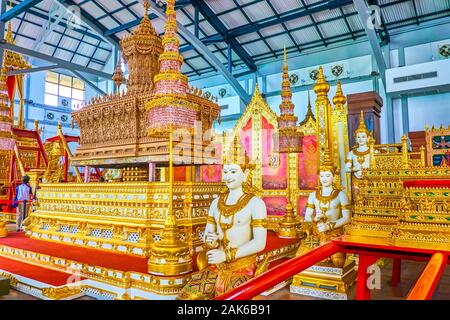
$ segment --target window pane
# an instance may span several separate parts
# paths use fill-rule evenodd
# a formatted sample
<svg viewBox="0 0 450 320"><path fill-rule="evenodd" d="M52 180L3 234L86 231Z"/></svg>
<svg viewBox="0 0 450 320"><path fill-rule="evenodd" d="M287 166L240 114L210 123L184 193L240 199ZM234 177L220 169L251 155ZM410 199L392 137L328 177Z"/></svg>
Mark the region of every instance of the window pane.
<svg viewBox="0 0 450 320"><path fill-rule="evenodd" d="M72 98L75 99L80 100L84 100L84 91L82 90L73 89L72 92Z"/></svg>
<svg viewBox="0 0 450 320"><path fill-rule="evenodd" d="M61 74L60 77L60 82L59 84L63 86L72 87L72 77L64 75Z"/></svg>
<svg viewBox="0 0 450 320"><path fill-rule="evenodd" d="M50 82L46 82L45 85L45 93L49 93L51 94L58 95L58 85Z"/></svg>
<svg viewBox="0 0 450 320"><path fill-rule="evenodd" d="M58 78L59 74L54 72L47 72L46 75L46 81L54 83L58 83Z"/></svg>
<svg viewBox="0 0 450 320"><path fill-rule="evenodd" d="M84 101L78 100L76 100L72 99L71 108L74 110L78 108L79 109L80 109L83 102Z"/></svg>
<svg viewBox="0 0 450 320"><path fill-rule="evenodd" d="M44 99L44 103L47 105L53 106L57 106L58 104L58 96L49 94L46 93Z"/></svg>
<svg viewBox="0 0 450 320"><path fill-rule="evenodd" d="M69 87L63 86L59 86L59 96L64 97L66 97L71 98L71 88Z"/></svg>
<svg viewBox="0 0 450 320"><path fill-rule="evenodd" d="M75 78L73 78L73 88L81 90L84 90L84 82L79 79Z"/></svg>

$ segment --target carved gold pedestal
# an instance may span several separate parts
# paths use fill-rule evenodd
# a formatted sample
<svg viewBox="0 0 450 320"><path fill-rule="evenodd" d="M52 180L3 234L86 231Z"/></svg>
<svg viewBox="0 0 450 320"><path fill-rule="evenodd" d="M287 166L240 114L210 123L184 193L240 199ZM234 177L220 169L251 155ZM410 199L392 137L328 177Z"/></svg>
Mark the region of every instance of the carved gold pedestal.
<svg viewBox="0 0 450 320"><path fill-rule="evenodd" d="M300 219L295 215L293 207L290 202L286 207L286 213L282 220L280 221L278 230L277 231L277 235L282 238L291 238L296 239L301 237L300 225L301 225Z"/></svg>
<svg viewBox="0 0 450 320"><path fill-rule="evenodd" d="M26 235L31 238L105 250L120 253L145 257L149 257L150 250L152 245L161 241L167 213L169 209L169 183L157 182L122 182L120 183L77 183L43 184L37 192L39 203L37 210L31 213L24 223ZM177 217L177 225L182 240L192 249L199 248L201 244L201 236L210 204L214 197L222 191L223 183L175 182L173 186L173 204L171 209Z"/></svg>
<svg viewBox="0 0 450 320"><path fill-rule="evenodd" d="M314 265L301 273L294 276L293 281L290 287L290 292L303 295L333 300L348 300L351 287L355 282L357 277L357 273L355 269L355 261L350 261L348 260L344 266L345 267L340 268L329 266Z"/></svg>
<svg viewBox="0 0 450 320"><path fill-rule="evenodd" d="M0 221L0 238L7 237L8 235L8 230L6 224L8 222L1 220Z"/></svg>

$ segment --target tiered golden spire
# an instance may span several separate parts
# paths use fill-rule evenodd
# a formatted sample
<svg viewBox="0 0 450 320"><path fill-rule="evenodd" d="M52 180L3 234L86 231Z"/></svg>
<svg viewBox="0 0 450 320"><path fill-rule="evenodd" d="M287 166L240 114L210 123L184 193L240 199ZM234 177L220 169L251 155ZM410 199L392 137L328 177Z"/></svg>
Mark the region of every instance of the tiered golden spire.
<svg viewBox="0 0 450 320"><path fill-rule="evenodd" d="M5 37L5 41L10 44L14 44L15 43L13 34L12 30L12 26L11 19L8 23L7 30Z"/></svg>
<svg viewBox="0 0 450 320"><path fill-rule="evenodd" d="M337 88L336 93L332 100L334 105L337 106L341 106L345 105L346 101L346 98L343 93L341 83L339 79L337 83Z"/></svg>
<svg viewBox="0 0 450 320"><path fill-rule="evenodd" d="M304 119L300 123L299 125L302 126L306 124L307 124L310 119L314 121L315 122L316 120L313 112L312 109L310 97L310 92L308 89L308 100L307 111Z"/></svg>
<svg viewBox="0 0 450 320"><path fill-rule="evenodd" d="M31 67L21 55L15 52L7 50L5 50L5 54L4 59L6 67L11 67L14 69L22 69L31 68ZM12 26L11 19L8 23L7 27L7 31L4 39L6 43L15 45L15 42L14 37L12 29ZM11 3L10 6L12 7Z"/></svg>
<svg viewBox="0 0 450 320"><path fill-rule="evenodd" d="M330 86L326 80L323 73L323 69L322 66L320 66L318 72L318 77L315 84L313 88L318 97L321 97L326 96L329 91L330 87Z"/></svg>
<svg viewBox="0 0 450 320"><path fill-rule="evenodd" d="M286 47L284 47L284 61L283 66L282 85L282 98L285 98L291 101L292 95L290 84L288 69L287 58Z"/></svg>
<svg viewBox="0 0 450 320"><path fill-rule="evenodd" d="M166 7L166 22L164 28L164 35L162 39L162 44L165 51L159 56L160 69L159 73L155 76L156 94L167 94L173 93L185 96L188 90L188 77L181 73L181 67L183 63L183 57L179 52L179 42L177 34L178 30L176 18L175 4L175 0L168 0ZM165 90L169 88L163 84L166 82L173 82L175 81L179 81L178 88L182 90L174 90L177 92L170 92L171 90Z"/></svg>
<svg viewBox="0 0 450 320"><path fill-rule="evenodd" d="M297 124L298 118L294 114L294 105L292 101L292 93L290 85L288 70L286 48L284 48L284 59L282 81L282 88L281 95L282 101L279 106L280 110L280 115L277 119L278 123L279 141L279 152L285 153L286 152L301 152L303 134L297 130Z"/></svg>

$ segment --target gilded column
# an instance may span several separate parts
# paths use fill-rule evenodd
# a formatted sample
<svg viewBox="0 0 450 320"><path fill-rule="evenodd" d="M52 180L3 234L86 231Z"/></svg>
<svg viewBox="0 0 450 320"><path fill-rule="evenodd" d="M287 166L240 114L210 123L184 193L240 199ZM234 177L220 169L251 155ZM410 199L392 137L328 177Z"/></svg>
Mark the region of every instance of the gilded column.
<svg viewBox="0 0 450 320"><path fill-rule="evenodd" d="M347 117L348 112L346 104L346 98L343 93L341 84L338 80L336 93L333 99L334 109L332 112L333 134L334 145L333 145L335 156L336 154L335 164L340 173L340 179L342 186L344 186L349 196L351 193L350 175L346 173L345 166L345 160L349 150L348 128Z"/></svg>
<svg viewBox="0 0 450 320"><path fill-rule="evenodd" d="M334 155L333 144L332 140L333 138L333 129L331 115L331 104L329 100L327 95L329 91L330 86L325 79L323 72L323 68L319 66L319 72L317 80L313 88L317 96L315 103L316 109L317 127L319 154L320 164L325 160L325 150L328 149L330 150L330 156L333 161L336 159Z"/></svg>

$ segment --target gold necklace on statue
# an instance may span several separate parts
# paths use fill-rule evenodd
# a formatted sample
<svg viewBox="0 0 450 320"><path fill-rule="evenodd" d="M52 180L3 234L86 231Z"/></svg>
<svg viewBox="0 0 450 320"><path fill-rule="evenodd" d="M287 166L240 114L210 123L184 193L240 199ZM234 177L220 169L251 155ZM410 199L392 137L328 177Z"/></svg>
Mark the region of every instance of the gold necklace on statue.
<svg viewBox="0 0 450 320"><path fill-rule="evenodd" d="M253 197L253 194L244 193L238 200L235 204L229 205L225 204L228 198L228 193L224 195L219 196L218 207L220 214L226 217L234 216L237 212L241 211L249 202Z"/></svg>
<svg viewBox="0 0 450 320"><path fill-rule="evenodd" d="M222 230L224 235L221 243L224 248L228 248L229 242L227 235L227 231L233 227L235 214L243 209L249 202L253 197L253 195L245 193L240 197L236 203L231 205L227 205L226 202L228 197L228 193L219 197L218 205L219 213L219 224ZM231 221L228 223L222 221L222 216L227 217L225 218L231 217Z"/></svg>
<svg viewBox="0 0 450 320"><path fill-rule="evenodd" d="M362 166L364 164L366 155L368 155L370 153L370 149L365 150L367 151L363 151L361 152L356 149L358 148L354 148L353 151L353 153L357 158L358 163Z"/></svg>

